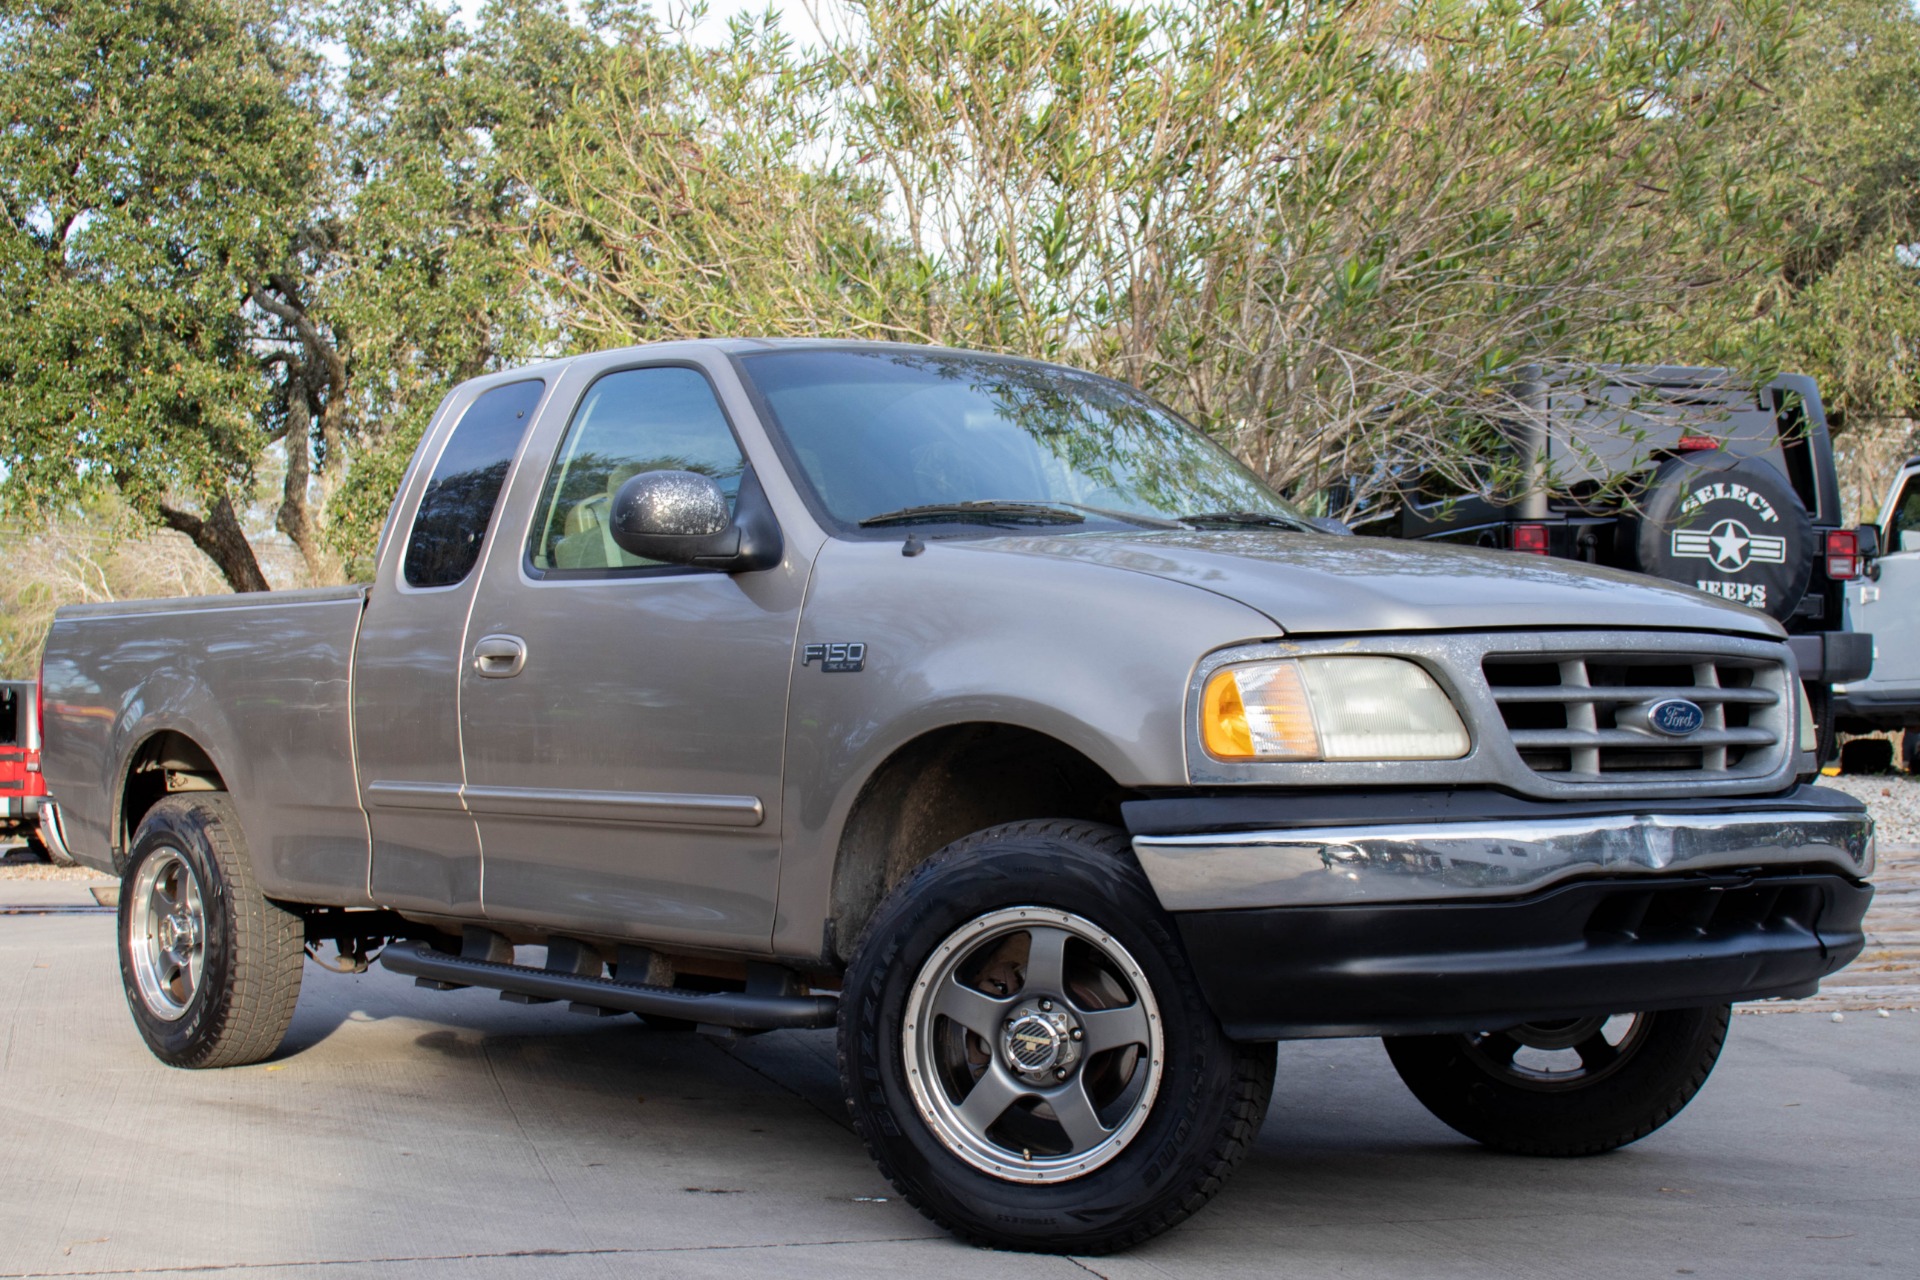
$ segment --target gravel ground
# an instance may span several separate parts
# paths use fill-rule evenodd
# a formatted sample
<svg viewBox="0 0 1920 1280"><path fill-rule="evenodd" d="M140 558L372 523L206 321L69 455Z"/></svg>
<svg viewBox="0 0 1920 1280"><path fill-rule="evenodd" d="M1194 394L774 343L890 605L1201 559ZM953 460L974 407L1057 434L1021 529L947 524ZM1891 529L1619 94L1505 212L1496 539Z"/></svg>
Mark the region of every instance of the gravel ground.
<svg viewBox="0 0 1920 1280"><path fill-rule="evenodd" d="M1920 777L1904 774L1822 777L1820 784L1842 791L1865 802L1876 823L1878 839L1882 846L1920 846Z"/></svg>
<svg viewBox="0 0 1920 1280"><path fill-rule="evenodd" d="M0 843L0 880L110 882L110 878L85 867L59 868L38 860L23 846L8 847Z"/></svg>
<svg viewBox="0 0 1920 1280"><path fill-rule="evenodd" d="M29 881L70 881L94 883L112 883L111 878L85 867L62 868L42 863L8 863L0 863L0 880Z"/></svg>

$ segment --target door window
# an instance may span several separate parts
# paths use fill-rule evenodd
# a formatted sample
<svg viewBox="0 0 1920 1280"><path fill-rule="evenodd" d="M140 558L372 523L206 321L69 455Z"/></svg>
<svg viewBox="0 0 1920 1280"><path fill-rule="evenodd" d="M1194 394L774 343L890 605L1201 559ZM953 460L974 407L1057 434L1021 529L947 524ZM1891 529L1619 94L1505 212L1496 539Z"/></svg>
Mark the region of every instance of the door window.
<svg viewBox="0 0 1920 1280"><path fill-rule="evenodd" d="M412 587L449 586L463 581L476 563L511 462L544 389L543 381L533 380L496 388L479 396L462 416L436 463L417 512L404 557L404 580Z"/></svg>
<svg viewBox="0 0 1920 1280"><path fill-rule="evenodd" d="M1890 520L1887 552L1920 551L1920 476L1908 479L1893 507Z"/></svg>
<svg viewBox="0 0 1920 1280"><path fill-rule="evenodd" d="M620 550L611 537L611 505L614 494L631 476L653 470L684 470L706 475L717 481L732 507L745 462L707 379L697 371L682 367L656 367L616 372L600 378L587 392L546 480L528 551L533 569L552 576L601 576L611 571L647 569L660 564Z"/></svg>

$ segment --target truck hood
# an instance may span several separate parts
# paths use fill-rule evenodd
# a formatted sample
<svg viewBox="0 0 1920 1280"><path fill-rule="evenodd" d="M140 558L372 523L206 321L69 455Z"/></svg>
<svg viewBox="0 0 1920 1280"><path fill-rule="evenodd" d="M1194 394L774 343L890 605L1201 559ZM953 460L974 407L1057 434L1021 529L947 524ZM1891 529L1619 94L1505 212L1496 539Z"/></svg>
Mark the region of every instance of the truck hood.
<svg viewBox="0 0 1920 1280"><path fill-rule="evenodd" d="M1262 530L1258 531L1152 531L996 538L949 544L1003 554L1084 561L1185 583L1244 603L1292 634L1570 627L1638 627L1713 631L1776 639L1786 634L1773 620L1749 608L1713 599L1693 589L1611 569L1479 548L1357 537Z"/></svg>

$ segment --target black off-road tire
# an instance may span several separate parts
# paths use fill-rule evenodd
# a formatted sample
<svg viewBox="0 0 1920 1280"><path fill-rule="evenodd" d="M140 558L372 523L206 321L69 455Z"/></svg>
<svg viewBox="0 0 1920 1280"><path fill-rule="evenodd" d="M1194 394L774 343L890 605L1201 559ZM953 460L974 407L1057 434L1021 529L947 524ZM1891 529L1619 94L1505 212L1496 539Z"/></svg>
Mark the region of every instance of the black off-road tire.
<svg viewBox="0 0 1920 1280"><path fill-rule="evenodd" d="M1386 1038L1385 1045L1392 1063L1415 1097L1436 1117L1463 1135L1501 1152L1535 1156L1566 1157L1598 1154L1632 1143L1663 1126L1686 1106L1706 1081L1722 1049L1730 1023L1731 1006L1719 1005L1640 1015L1651 1020L1630 1055L1613 1070L1587 1084L1546 1089L1525 1087L1508 1074L1490 1069L1484 1058L1473 1053L1471 1036L1449 1035Z"/></svg>
<svg viewBox="0 0 1920 1280"><path fill-rule="evenodd" d="M971 1244L1033 1252L1099 1254L1124 1249L1166 1231L1206 1204L1246 1155L1264 1119L1274 1080L1274 1047L1228 1041L1197 983L1171 920L1161 908L1122 833L1108 827L1069 821L1029 821L991 828L951 844L908 877L882 902L861 939L845 978L838 1032L840 1078L856 1128L891 1185L928 1217ZM910 991L931 955L965 924L1020 905L1072 914L1110 934L1136 961L1159 1011L1165 1056L1158 1090L1130 1142L1098 1168L1065 1180L1035 1184L996 1176L962 1160L941 1140L917 1106L906 1075L903 1014Z"/></svg>
<svg viewBox="0 0 1920 1280"><path fill-rule="evenodd" d="M301 986L304 934L302 918L261 895L233 805L224 792L196 792L164 798L145 814L134 839L123 877L118 913L118 947L123 983L134 1022L153 1054L170 1065L186 1068L232 1067L262 1061L279 1047L293 1015ZM203 908L202 974L179 1017L168 1021L151 1010L140 992L130 940L136 914L146 909L134 893L144 864L174 854L197 878Z"/></svg>

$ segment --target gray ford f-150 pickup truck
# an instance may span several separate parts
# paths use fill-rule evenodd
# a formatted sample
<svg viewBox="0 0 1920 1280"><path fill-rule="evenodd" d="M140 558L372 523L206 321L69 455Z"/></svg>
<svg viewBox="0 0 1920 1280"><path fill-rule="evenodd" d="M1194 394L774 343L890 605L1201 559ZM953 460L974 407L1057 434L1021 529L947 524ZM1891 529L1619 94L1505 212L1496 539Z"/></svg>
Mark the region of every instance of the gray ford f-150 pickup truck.
<svg viewBox="0 0 1920 1280"><path fill-rule="evenodd" d="M160 1059L187 1068L251 1063L276 1051L298 995L305 946L418 979L722 1034L837 1025L843 1085L860 1134L903 1195L965 1238L1007 1247L1084 1252L1120 1248L1170 1227L1203 1203L1250 1148L1273 1090L1278 1039L1381 1035L1412 1092L1454 1129L1500 1150L1570 1156L1628 1144L1669 1120L1705 1081L1739 1000L1806 993L1859 952L1874 855L1870 821L1853 799L1819 788L1794 656L1773 619L1678 586L1498 551L1345 537L1314 527L1209 440L1125 385L1041 363L914 346L731 340L612 351L469 381L445 399L402 485L366 587L63 609L43 661L48 832L83 862L122 876L118 946L133 1021Z"/></svg>

